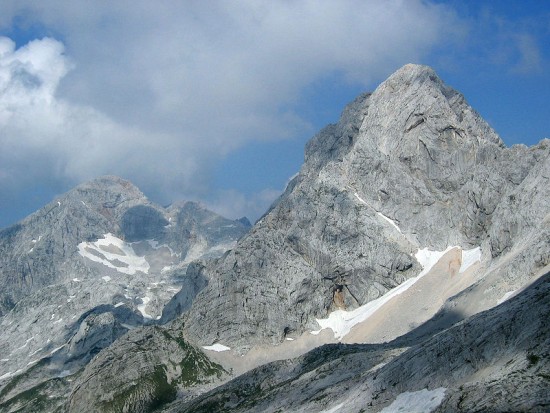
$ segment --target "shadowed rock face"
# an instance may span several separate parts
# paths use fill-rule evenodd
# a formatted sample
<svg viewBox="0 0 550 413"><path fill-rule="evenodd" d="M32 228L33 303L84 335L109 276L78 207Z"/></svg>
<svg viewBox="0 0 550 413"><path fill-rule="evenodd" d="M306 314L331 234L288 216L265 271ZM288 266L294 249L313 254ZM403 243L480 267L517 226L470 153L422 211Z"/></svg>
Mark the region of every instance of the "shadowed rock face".
<svg viewBox="0 0 550 413"><path fill-rule="evenodd" d="M297 332L318 329L314 318L322 318L335 307L354 308L378 297L405 280L419 273L420 267L412 255L421 248L443 251L448 246L457 245L467 249L480 246L495 259L510 251L529 234L547 233L547 226L543 222L548 211L550 150L546 140L533 147L517 146L506 148L498 136L468 104L460 93L445 85L430 67L406 64L370 94L361 95L346 107L339 122L322 130L306 146L304 166L279 199L232 251L218 261L196 270L210 282L191 307L186 325L187 335L203 345L219 341L245 350L256 342L280 342L287 327ZM548 245L537 236L530 241L533 254L526 247L521 263L528 268L544 266L548 261ZM333 292L342 289L335 306Z"/></svg>
<svg viewBox="0 0 550 413"><path fill-rule="evenodd" d="M137 205L137 206L129 208L122 217L121 222L121 230L125 240L130 242L149 239L159 239L163 237L165 226L169 224L160 211L150 206L144 205Z"/></svg>

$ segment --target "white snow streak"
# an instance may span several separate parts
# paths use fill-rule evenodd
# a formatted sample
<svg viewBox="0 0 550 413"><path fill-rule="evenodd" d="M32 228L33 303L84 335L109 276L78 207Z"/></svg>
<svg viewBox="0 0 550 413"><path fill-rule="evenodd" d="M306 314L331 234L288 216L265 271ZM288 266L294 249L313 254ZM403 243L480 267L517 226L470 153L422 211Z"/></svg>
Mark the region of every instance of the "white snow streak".
<svg viewBox="0 0 550 413"><path fill-rule="evenodd" d="M22 350L22 349L26 348L30 341L31 341L35 338L34 337L33 335L32 337L26 340L25 344L15 350L15 351Z"/></svg>
<svg viewBox="0 0 550 413"><path fill-rule="evenodd" d="M397 224L391 219L386 216L380 212L377 212L378 215L385 220L391 224L398 232L402 233L402 232Z"/></svg>
<svg viewBox="0 0 550 413"><path fill-rule="evenodd" d="M354 192L355 197L361 202L366 205L370 207L366 201L360 197L358 193L356 192Z"/></svg>
<svg viewBox="0 0 550 413"><path fill-rule="evenodd" d="M462 250L462 261L461 266L459 270L459 274L465 272L468 268L476 263L481 261L481 250L479 246L475 248L470 250Z"/></svg>
<svg viewBox="0 0 550 413"><path fill-rule="evenodd" d="M83 242L78 245L79 254L93 261L102 264L119 272L132 275L139 271L148 273L150 266L144 257L136 255L131 245L116 237L110 233L106 233L102 239L99 239L95 242Z"/></svg>
<svg viewBox="0 0 550 413"><path fill-rule="evenodd" d="M341 409L344 405L344 403L342 403L328 410L324 410L319 413L334 413Z"/></svg>
<svg viewBox="0 0 550 413"><path fill-rule="evenodd" d="M497 305L499 305L504 302L508 300L509 298L515 294L517 290L512 290L514 291L510 291L504 294L502 298L497 301Z"/></svg>
<svg viewBox="0 0 550 413"><path fill-rule="evenodd" d="M228 347L219 343L216 343L216 344L209 346L202 346L202 348L208 350L212 351L221 352L225 351L230 350L230 347Z"/></svg>
<svg viewBox="0 0 550 413"><path fill-rule="evenodd" d="M322 329L317 331L312 331L311 334L319 334L321 330L328 328L333 330L335 338L340 340L349 333L354 326L366 320L370 317L387 302L396 296L404 292L431 270L431 269L439 260L444 255L454 247L450 247L443 251L431 251L427 249L423 249L418 251L415 256L418 262L422 265L423 269L417 276L409 279L398 286L392 289L382 296L363 305L352 311L338 310L331 312L328 318L316 320Z"/></svg>
<svg viewBox="0 0 550 413"><path fill-rule="evenodd" d="M67 345L65 344L64 344L61 346L56 348L50 352L50 355L52 355Z"/></svg>
<svg viewBox="0 0 550 413"><path fill-rule="evenodd" d="M40 348L29 355L28 357L31 357L43 350L42 346L41 348Z"/></svg>
<svg viewBox="0 0 550 413"><path fill-rule="evenodd" d="M0 375L0 380L2 380L11 376L12 374L12 372L8 372L6 373L1 376Z"/></svg>
<svg viewBox="0 0 550 413"><path fill-rule="evenodd" d="M123 302L119 302L113 306L116 308L117 308L124 305L124 304Z"/></svg>
<svg viewBox="0 0 550 413"><path fill-rule="evenodd" d="M429 413L439 406L444 399L446 388L441 387L433 390L424 389L416 392L407 392L399 394L395 400L391 404L379 412L381 413L397 413L404 412Z"/></svg>

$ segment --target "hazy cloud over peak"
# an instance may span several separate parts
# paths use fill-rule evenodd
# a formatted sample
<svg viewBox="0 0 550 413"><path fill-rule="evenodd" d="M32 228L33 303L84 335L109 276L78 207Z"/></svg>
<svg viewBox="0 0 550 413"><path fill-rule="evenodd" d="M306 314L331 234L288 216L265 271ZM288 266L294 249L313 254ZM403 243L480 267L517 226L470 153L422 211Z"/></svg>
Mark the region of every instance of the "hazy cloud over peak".
<svg viewBox="0 0 550 413"><path fill-rule="evenodd" d="M418 0L320 1L119 1L115 2L57 1L40 2L20 0L3 2L0 17L0 32L13 38L0 38L0 191L6 194L42 180L61 183L64 188L99 175L116 173L136 183L152 199L164 203L183 198L202 200L211 205L219 205L222 198L234 204L222 207L236 216L257 214L275 197L272 185L244 193L212 183L213 165L251 143L299 139L301 143L316 131L306 113L318 103L305 94L311 86L330 78L361 90L370 89L404 63L419 62L436 48L464 37L465 25L448 5ZM516 39L521 55L518 70L536 66L539 56L529 37Z"/></svg>

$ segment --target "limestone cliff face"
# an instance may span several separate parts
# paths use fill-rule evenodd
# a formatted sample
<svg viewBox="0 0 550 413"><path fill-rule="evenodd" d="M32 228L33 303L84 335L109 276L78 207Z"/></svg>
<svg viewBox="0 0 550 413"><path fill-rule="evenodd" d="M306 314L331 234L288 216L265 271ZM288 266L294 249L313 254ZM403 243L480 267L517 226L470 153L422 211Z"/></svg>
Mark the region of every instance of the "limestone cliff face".
<svg viewBox="0 0 550 413"><path fill-rule="evenodd" d="M493 130L467 103L462 95L444 84L428 66L405 65L370 94L361 95L345 109L339 122L324 129L307 144L303 167L269 211L239 243L237 247L215 263L191 269L194 275L209 279L209 284L198 296L188 315L186 329L188 336L203 344L226 342L244 350L254 342L279 342L286 332L317 328L314 318L323 316L336 307L353 308L372 300L420 271L420 266L412 256L420 247L443 251L447 246L458 245L466 249L480 246L494 258L511 249L522 234L539 229L548 212L546 175L536 172L547 168L549 149L546 141L532 148L521 146L507 148ZM530 195L538 200L516 219L515 205L525 204ZM531 267L537 258L530 256L525 259ZM335 291L339 303L334 303Z"/></svg>

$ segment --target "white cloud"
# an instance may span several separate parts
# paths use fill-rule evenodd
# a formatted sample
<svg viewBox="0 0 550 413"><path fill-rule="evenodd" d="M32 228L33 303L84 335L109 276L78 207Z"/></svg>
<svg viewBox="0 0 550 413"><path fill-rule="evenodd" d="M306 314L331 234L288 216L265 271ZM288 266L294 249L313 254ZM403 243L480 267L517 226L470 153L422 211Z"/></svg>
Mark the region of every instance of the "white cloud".
<svg viewBox="0 0 550 413"><path fill-rule="evenodd" d="M517 64L513 66L512 71L524 74L542 72L542 60L539 48L533 36L526 33L522 33L513 36L517 49L518 55Z"/></svg>
<svg viewBox="0 0 550 413"><path fill-rule="evenodd" d="M114 3L75 1L53 1L46 3L27 1L9 2L0 18L0 28L9 27L14 16L28 25L38 23L60 35L59 40L48 38L32 42L17 50L9 39L3 38L0 43L0 125L2 136L0 143L0 190L9 181L24 185L26 179L62 179L74 183L106 173L119 174L137 183L145 193L164 202L181 197L201 196L212 192L206 177L212 163L250 141L287 139L310 131L308 121L292 109L305 88L330 73L340 73L347 81L370 86L404 63L419 60L443 39L449 27L456 27L455 18L446 8L418 0L370 1L301 1L166 2L122 1ZM234 208L254 208L256 201L244 202L234 195Z"/></svg>

